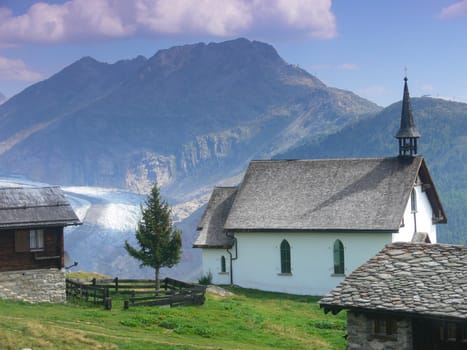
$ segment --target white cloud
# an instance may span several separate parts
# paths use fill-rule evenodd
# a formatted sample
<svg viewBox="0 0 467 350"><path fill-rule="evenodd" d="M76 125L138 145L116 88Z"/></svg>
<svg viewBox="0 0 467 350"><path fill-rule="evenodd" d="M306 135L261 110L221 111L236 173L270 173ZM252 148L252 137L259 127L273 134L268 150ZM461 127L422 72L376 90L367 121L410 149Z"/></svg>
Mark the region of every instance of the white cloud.
<svg viewBox="0 0 467 350"><path fill-rule="evenodd" d="M351 63L346 63L339 65L337 68L340 70L351 71L356 70L358 69L358 65Z"/></svg>
<svg viewBox="0 0 467 350"><path fill-rule="evenodd" d="M0 10L0 40L8 42L14 41L45 42L57 42L66 40L70 38L85 37L90 34L101 36L123 36L129 34L132 30L132 26L125 26L122 20L122 16L113 9L112 4L113 0L72 0L59 5L53 4L48 4L39 2L30 7L27 13L19 16L12 16L10 11L4 8Z"/></svg>
<svg viewBox="0 0 467 350"><path fill-rule="evenodd" d="M333 66L329 64L314 64L310 65L310 71L321 70L328 70L333 68Z"/></svg>
<svg viewBox="0 0 467 350"><path fill-rule="evenodd" d="M276 12L278 16L283 18L289 26L299 29L305 30L312 37L324 39L333 38L336 34L336 28L335 17L331 10L332 0L310 0L306 1L302 0L277 0L271 2L263 1L273 8L275 7Z"/></svg>
<svg viewBox="0 0 467 350"><path fill-rule="evenodd" d="M442 9L440 15L438 16L442 19L447 19L463 17L467 17L467 0L462 0Z"/></svg>
<svg viewBox="0 0 467 350"><path fill-rule="evenodd" d="M22 42L61 42L91 37L126 37L138 32L158 34L206 34L216 36L227 36L247 34L262 26L272 26L301 32L316 38L327 39L336 36L335 17L331 8L332 0L160 0L69 0L62 4L35 3L25 14L15 16L7 8L0 8L0 45Z"/></svg>
<svg viewBox="0 0 467 350"><path fill-rule="evenodd" d="M178 0L164 1L146 0L146 1L136 1L137 10L135 19L138 24L148 30L159 33L185 33L187 32L204 33L216 36L227 36L241 31L249 27L252 21L252 16L251 9L241 0L232 0L224 2L216 0L200 0L196 1L188 0Z"/></svg>
<svg viewBox="0 0 467 350"><path fill-rule="evenodd" d="M12 59L0 56L0 80L8 80L31 81L36 81L42 78L41 74L35 72L28 67L22 60L18 59Z"/></svg>
<svg viewBox="0 0 467 350"><path fill-rule="evenodd" d="M434 90L434 88L432 84L424 84L420 87L421 91L422 91L426 93L432 93Z"/></svg>
<svg viewBox="0 0 467 350"><path fill-rule="evenodd" d="M356 92L357 94L370 100L375 100L380 98L386 95L387 91L385 87L380 85L372 85L374 86L369 86L364 88L358 89Z"/></svg>
<svg viewBox="0 0 467 350"><path fill-rule="evenodd" d="M336 64L338 65L332 64L314 64L310 66L311 70L334 70L353 71L359 69L359 67L357 64L349 63L343 63L341 64Z"/></svg>

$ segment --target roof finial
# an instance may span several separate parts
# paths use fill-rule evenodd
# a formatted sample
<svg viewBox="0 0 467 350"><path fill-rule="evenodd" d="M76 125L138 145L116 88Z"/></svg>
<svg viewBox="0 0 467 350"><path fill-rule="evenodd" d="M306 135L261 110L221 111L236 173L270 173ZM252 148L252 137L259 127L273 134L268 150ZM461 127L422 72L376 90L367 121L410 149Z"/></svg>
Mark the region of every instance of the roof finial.
<svg viewBox="0 0 467 350"><path fill-rule="evenodd" d="M406 83L408 79L407 76L407 66L405 66L404 69L404 80Z"/></svg>

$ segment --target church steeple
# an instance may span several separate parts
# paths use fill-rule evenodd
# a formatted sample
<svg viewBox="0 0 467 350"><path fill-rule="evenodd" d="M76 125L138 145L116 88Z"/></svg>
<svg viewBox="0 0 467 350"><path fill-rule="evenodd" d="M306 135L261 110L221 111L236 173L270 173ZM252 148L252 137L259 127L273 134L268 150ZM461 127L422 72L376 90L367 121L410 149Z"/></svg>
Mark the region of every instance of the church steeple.
<svg viewBox="0 0 467 350"><path fill-rule="evenodd" d="M421 136L415 127L414 119L412 114L410 98L407 82L407 77L404 77L404 91L402 105L401 119L400 128L395 137L399 140L399 156L413 156L417 154L417 139Z"/></svg>

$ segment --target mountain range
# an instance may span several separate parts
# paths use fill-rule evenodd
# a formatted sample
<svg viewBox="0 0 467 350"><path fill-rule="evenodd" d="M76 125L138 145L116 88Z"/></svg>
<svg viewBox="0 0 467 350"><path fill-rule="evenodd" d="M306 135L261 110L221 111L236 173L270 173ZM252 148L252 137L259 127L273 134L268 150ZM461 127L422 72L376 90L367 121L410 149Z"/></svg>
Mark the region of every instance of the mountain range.
<svg viewBox="0 0 467 350"><path fill-rule="evenodd" d="M190 249L198 217L214 185L228 185L237 184L250 159L397 156L397 142L394 138L400 119L401 106L400 101L384 109L352 92L329 87L301 68L284 61L271 45L245 39L237 39L220 43L185 45L159 51L149 59L141 56L111 64L99 62L89 56L80 59L48 79L33 85L0 105L0 176L21 177L31 180L64 186L112 187L131 194L131 208L135 208L135 201L142 200L156 179L163 194L174 208L175 219L184 230L184 274L199 268L199 253ZM467 243L466 221L467 201L466 163L467 105L438 99L414 98L412 102L416 125L421 132L420 149L426 159L448 215L448 224L440 228L439 239L444 242ZM130 263L122 248L123 240L134 234L131 224L118 229L105 227L98 217L108 215L112 200L70 192L77 201L84 200L91 204L84 217L84 225L68 233L66 243L72 259L88 261L87 268L108 273L134 275L138 265Z"/></svg>
<svg viewBox="0 0 467 350"><path fill-rule="evenodd" d="M244 39L239 39L220 43L186 45L160 51L148 59L141 57L111 64L101 63L89 57L82 58L48 79L33 85L0 106L0 168L35 180L67 185L112 186L146 194L156 177L163 193L178 201L187 199L187 195L203 187L239 173L249 159L269 157L278 152L283 152L305 139L317 139L380 110L378 106L350 92L328 87L301 68L286 63L270 45Z"/></svg>

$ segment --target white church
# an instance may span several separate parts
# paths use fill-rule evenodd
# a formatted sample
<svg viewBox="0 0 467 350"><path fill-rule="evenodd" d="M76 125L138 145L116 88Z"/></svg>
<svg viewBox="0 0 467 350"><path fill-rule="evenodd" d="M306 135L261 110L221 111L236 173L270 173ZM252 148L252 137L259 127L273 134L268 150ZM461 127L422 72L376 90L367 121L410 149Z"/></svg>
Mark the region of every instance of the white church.
<svg viewBox="0 0 467 350"><path fill-rule="evenodd" d="M420 241L436 243L437 239L436 227L437 223L446 223L447 219L424 158L417 155L417 141L420 135L415 127L407 84L405 79L400 128L396 136L399 141L399 155L395 157L346 159L305 160L258 160L250 163L241 183L235 187L215 187L198 227L199 235L192 246L202 249L203 272L212 274L214 284L234 284L242 287L295 294L324 295L340 283L346 276L378 252L387 244L400 241Z"/></svg>

